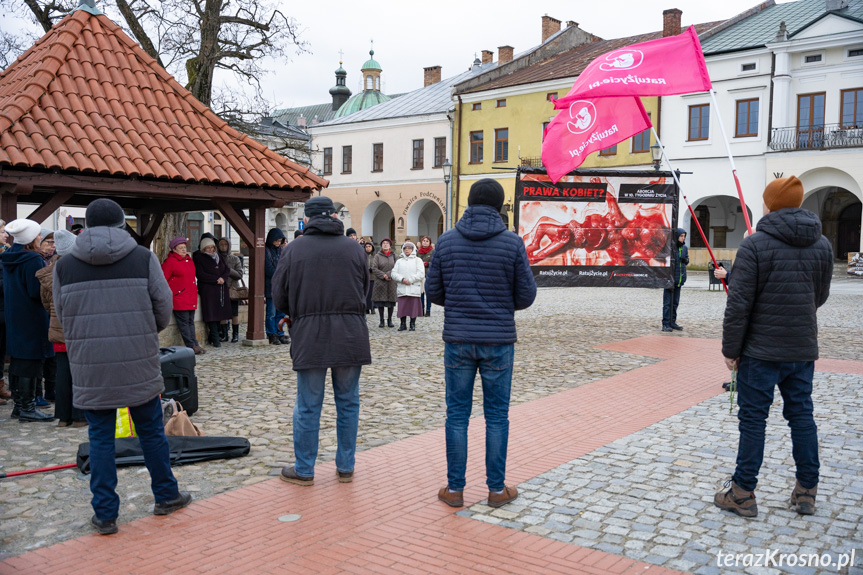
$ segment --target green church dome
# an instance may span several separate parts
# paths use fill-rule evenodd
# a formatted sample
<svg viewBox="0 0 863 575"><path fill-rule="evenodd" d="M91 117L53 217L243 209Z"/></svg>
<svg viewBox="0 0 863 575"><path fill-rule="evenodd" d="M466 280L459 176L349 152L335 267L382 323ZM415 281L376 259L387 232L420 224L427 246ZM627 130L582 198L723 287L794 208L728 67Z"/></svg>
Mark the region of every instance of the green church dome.
<svg viewBox="0 0 863 575"><path fill-rule="evenodd" d="M347 100L337 111L334 118L339 118L370 107L390 100L390 97L378 91L370 90L358 93Z"/></svg>
<svg viewBox="0 0 863 575"><path fill-rule="evenodd" d="M369 51L370 59L365 62L361 68L361 71L372 70L382 70L380 64L373 58L374 54L374 50L373 49Z"/></svg>

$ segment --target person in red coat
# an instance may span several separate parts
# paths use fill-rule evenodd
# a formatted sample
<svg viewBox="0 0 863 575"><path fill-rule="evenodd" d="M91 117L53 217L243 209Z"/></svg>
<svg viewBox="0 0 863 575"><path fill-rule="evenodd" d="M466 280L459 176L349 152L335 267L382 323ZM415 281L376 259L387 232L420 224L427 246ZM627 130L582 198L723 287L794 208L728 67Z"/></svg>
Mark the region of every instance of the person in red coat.
<svg viewBox="0 0 863 575"><path fill-rule="evenodd" d="M169 244L171 251L162 265L163 272L173 295L173 312L180 333L186 346L193 349L196 354L202 354L206 351L200 346L196 338L194 319L198 301L198 293L195 266L191 257L187 252L187 245L188 239L183 237L176 237Z"/></svg>

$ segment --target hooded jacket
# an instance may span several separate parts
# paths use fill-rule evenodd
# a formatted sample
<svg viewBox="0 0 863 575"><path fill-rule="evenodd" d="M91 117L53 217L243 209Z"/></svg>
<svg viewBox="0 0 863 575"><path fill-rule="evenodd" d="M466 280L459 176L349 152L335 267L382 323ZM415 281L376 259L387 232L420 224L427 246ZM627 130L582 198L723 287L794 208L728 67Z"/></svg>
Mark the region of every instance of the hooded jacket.
<svg viewBox="0 0 863 575"><path fill-rule="evenodd" d="M675 283L674 288L682 287L687 278L687 271L686 267L689 263L688 247L683 243L679 243L679 236L687 232L682 228L675 229L674 243L674 247L672 251L672 258L673 278Z"/></svg>
<svg viewBox="0 0 863 575"><path fill-rule="evenodd" d="M301 242L292 242L284 249L273 280L273 298L276 308L290 318L291 355L294 370L313 369L366 365L371 363L369 335L366 320L366 295L369 285L369 274L364 249L355 241L345 236L342 222L331 217L317 216L310 218Z"/></svg>
<svg viewBox="0 0 863 575"><path fill-rule="evenodd" d="M506 230L499 213L492 206L474 205L468 207L454 229L445 232L439 239L429 269L425 287L426 295L435 304L445 306L443 340L449 343L467 343L499 345L517 342L514 311L528 308L534 301L538 290L530 268L524 243L518 235Z"/></svg>
<svg viewBox="0 0 863 575"><path fill-rule="evenodd" d="M421 297L423 281L425 278L425 267L423 261L418 257L415 250L407 257L403 251L400 257L396 262L390 274L397 287L397 297ZM412 283L406 286L401 280L407 279Z"/></svg>
<svg viewBox="0 0 863 575"><path fill-rule="evenodd" d="M137 244L125 230L101 226L86 229L78 237L70 255L62 258L54 265L53 301L56 314L63 328L72 375L74 406L81 409L98 410L140 405L149 401L164 390L159 355L158 333L167 326L172 315L172 294L155 254Z"/></svg>
<svg viewBox="0 0 863 575"><path fill-rule="evenodd" d="M284 233L278 228L273 228L269 230L266 238L265 259L265 298L272 298L272 279L275 273L283 248L276 248L272 246L272 242L278 239L285 239Z"/></svg>
<svg viewBox="0 0 863 575"><path fill-rule="evenodd" d="M46 263L39 252L25 250L23 245L15 244L0 255L2 266L5 316L7 333L7 354L12 358L40 360L54 356L53 347L48 340L49 314L43 307L40 294L40 283L36 276L36 272L42 269Z"/></svg>
<svg viewBox="0 0 863 575"><path fill-rule="evenodd" d="M818 357L817 324L817 309L828 300L833 268L833 254L829 241L821 235L821 222L815 214L801 208L789 208L766 214L758 223L758 231L741 242L734 265L734 288L730 289L724 318L722 348L724 357L735 359L743 355L767 361L784 362L815 361Z"/></svg>

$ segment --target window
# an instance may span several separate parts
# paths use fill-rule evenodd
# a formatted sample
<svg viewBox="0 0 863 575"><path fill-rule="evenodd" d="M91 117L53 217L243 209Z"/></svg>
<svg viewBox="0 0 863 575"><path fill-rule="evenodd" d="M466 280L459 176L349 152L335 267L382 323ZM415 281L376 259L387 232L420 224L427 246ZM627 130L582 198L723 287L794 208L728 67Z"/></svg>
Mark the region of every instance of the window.
<svg viewBox="0 0 863 575"><path fill-rule="evenodd" d="M373 80L372 76L367 76L366 79L366 90L372 90L373 88Z"/></svg>
<svg viewBox="0 0 863 575"><path fill-rule="evenodd" d="M709 120L710 104L704 104L702 105L689 106L689 141L707 140L709 136Z"/></svg>
<svg viewBox="0 0 863 575"><path fill-rule="evenodd" d="M804 62L808 64L813 63L821 62L822 60L822 55L820 54L815 54L811 55L806 55L804 58Z"/></svg>
<svg viewBox="0 0 863 575"><path fill-rule="evenodd" d="M332 147L326 147L323 151L323 175L332 175Z"/></svg>
<svg viewBox="0 0 863 575"><path fill-rule="evenodd" d="M419 169L423 169L424 165L424 140L420 139L421 140L412 140L412 169L416 170Z"/></svg>
<svg viewBox="0 0 863 575"><path fill-rule="evenodd" d="M478 111L482 109L482 105L481 102L477 102L472 104L472 111Z"/></svg>
<svg viewBox="0 0 863 575"><path fill-rule="evenodd" d="M756 71L756 63L747 63L741 65L741 71L743 72L752 71Z"/></svg>
<svg viewBox="0 0 863 575"><path fill-rule="evenodd" d="M617 146L616 144L608 148L602 149L601 149L599 153L599 156L604 157L613 156L617 154Z"/></svg>
<svg viewBox="0 0 863 575"><path fill-rule="evenodd" d="M552 102L553 102L558 99L558 93L556 92L550 92L552 93L547 93L546 97L547 101Z"/></svg>
<svg viewBox="0 0 863 575"><path fill-rule="evenodd" d="M213 228L213 232L216 238L223 238L222 227L224 227L220 224L214 224Z"/></svg>
<svg viewBox="0 0 863 575"><path fill-rule="evenodd" d="M848 51L848 57L859 57L863 56L863 49L852 49Z"/></svg>
<svg viewBox="0 0 863 575"><path fill-rule="evenodd" d="M797 147L805 149L820 149L823 143L825 94L821 93L798 95L798 111L797 124L798 138Z"/></svg>
<svg viewBox="0 0 863 575"><path fill-rule="evenodd" d="M446 161L446 138L444 137L434 138L434 167L437 168L442 166Z"/></svg>
<svg viewBox="0 0 863 575"><path fill-rule="evenodd" d="M753 137L758 135L759 109L759 99L748 99L746 100L738 100L736 103L736 122L735 137Z"/></svg>
<svg viewBox="0 0 863 575"><path fill-rule="evenodd" d="M374 143L373 146L373 161L372 172L379 172L383 171L383 143Z"/></svg>
<svg viewBox="0 0 863 575"><path fill-rule="evenodd" d="M495 162L508 162L508 128L495 129Z"/></svg>
<svg viewBox="0 0 863 575"><path fill-rule="evenodd" d="M650 143L651 129L648 128L633 137L632 144L632 153L644 153L650 151ZM649 118L650 114L648 114Z"/></svg>
<svg viewBox="0 0 863 575"><path fill-rule="evenodd" d="M342 146L342 174L350 174L352 171L352 146Z"/></svg>
<svg viewBox="0 0 863 575"><path fill-rule="evenodd" d="M483 163L483 131L470 132L469 138L470 142L470 164L478 164Z"/></svg>
<svg viewBox="0 0 863 575"><path fill-rule="evenodd" d="M505 107L506 107L506 99L498 99L496 102L496 107L500 108Z"/></svg>
<svg viewBox="0 0 863 575"><path fill-rule="evenodd" d="M841 127L846 128L858 128L863 127L863 88L847 90L841 91L841 100L842 104L841 113Z"/></svg>

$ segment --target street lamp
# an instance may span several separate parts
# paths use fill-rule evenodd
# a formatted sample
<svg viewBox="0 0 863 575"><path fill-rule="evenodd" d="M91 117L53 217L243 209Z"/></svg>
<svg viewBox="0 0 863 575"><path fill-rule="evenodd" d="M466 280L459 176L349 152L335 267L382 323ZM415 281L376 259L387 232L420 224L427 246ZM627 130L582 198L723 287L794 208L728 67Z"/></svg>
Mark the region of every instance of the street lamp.
<svg viewBox="0 0 863 575"><path fill-rule="evenodd" d="M651 146L650 145L650 149L652 157L653 165L655 171L659 171L663 154L663 150L658 143Z"/></svg>
<svg viewBox="0 0 863 575"><path fill-rule="evenodd" d="M442 165L444 181L447 185L451 181L452 165L447 158Z"/></svg>
<svg viewBox="0 0 863 575"><path fill-rule="evenodd" d="M450 226L451 216L451 189L450 185L452 173L452 164L447 157L442 165L443 173L443 177L446 189L446 199L445 203L446 209L446 214L444 219L445 225L445 229L448 230Z"/></svg>

